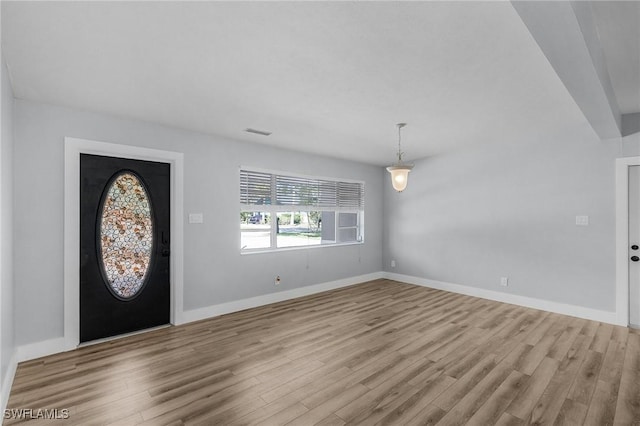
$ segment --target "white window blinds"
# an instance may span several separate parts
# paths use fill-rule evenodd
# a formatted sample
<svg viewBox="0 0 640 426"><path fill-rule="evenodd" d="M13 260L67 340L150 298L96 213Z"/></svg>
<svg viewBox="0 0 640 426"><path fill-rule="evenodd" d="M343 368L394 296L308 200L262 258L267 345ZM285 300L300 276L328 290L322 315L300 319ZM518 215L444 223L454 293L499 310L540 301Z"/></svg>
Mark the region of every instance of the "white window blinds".
<svg viewBox="0 0 640 426"><path fill-rule="evenodd" d="M242 169L240 173L240 194L241 204L248 206L266 205L287 206L318 210L364 210L364 182L352 182L266 173Z"/></svg>
<svg viewBox="0 0 640 426"><path fill-rule="evenodd" d="M263 173L244 170L241 170L240 181L240 188L241 204L248 205L262 205L271 204L272 188L272 175L267 173Z"/></svg>

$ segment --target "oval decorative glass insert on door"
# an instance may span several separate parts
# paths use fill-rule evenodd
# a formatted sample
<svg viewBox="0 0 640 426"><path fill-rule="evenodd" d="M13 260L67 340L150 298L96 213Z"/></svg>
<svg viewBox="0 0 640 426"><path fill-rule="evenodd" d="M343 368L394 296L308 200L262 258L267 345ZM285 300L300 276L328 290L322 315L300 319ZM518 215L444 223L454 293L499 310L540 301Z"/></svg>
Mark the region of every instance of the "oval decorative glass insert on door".
<svg viewBox="0 0 640 426"><path fill-rule="evenodd" d="M135 297L143 288L152 258L153 237L154 229L151 212L150 198L141 180L133 172L125 171L118 174L111 180L111 184L106 192L99 223L100 256L103 274L110 289L116 297L126 300Z"/></svg>

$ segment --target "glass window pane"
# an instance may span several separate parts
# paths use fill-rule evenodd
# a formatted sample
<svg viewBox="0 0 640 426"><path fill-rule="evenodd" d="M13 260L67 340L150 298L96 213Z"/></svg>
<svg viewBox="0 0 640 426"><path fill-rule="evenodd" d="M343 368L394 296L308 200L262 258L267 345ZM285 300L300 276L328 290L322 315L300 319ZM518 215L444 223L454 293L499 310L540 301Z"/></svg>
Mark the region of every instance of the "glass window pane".
<svg viewBox="0 0 640 426"><path fill-rule="evenodd" d="M240 215L241 241L241 249L245 250L265 248L270 248L271 244L271 239L270 235L271 229L271 220L270 213L260 212L252 211L254 212L241 212Z"/></svg>
<svg viewBox="0 0 640 426"><path fill-rule="evenodd" d="M103 271L109 286L117 297L124 299L129 299L135 296L143 287L151 260L153 241L153 227L150 202L146 189L137 176L130 172L126 172L117 176L112 182L104 198L100 222L100 252Z"/></svg>
<svg viewBox="0 0 640 426"><path fill-rule="evenodd" d="M294 212L285 212L277 213L277 248L315 245L321 244L322 224L322 217L321 212L314 211L306 212L292 211Z"/></svg>

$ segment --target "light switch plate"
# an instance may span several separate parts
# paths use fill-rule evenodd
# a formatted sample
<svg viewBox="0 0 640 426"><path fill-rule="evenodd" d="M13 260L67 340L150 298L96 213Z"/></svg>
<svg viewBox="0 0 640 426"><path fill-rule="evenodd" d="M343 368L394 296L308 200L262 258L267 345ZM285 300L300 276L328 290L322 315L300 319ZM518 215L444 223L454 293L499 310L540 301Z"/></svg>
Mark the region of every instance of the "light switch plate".
<svg viewBox="0 0 640 426"><path fill-rule="evenodd" d="M189 216L189 223L192 224L199 224L203 223L203 214L201 213L190 213Z"/></svg>
<svg viewBox="0 0 640 426"><path fill-rule="evenodd" d="M583 215L585 216L576 216L576 225L579 226L588 226L589 224L589 216Z"/></svg>

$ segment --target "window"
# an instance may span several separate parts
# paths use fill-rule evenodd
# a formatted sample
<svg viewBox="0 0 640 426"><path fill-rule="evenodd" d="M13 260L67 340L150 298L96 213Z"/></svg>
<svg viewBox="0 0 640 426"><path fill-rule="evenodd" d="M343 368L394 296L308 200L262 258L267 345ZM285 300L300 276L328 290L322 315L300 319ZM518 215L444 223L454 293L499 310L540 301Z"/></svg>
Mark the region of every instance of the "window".
<svg viewBox="0 0 640 426"><path fill-rule="evenodd" d="M241 169L240 174L240 215L241 251L263 250L342 244L362 243L363 239L364 182L334 180Z"/></svg>

